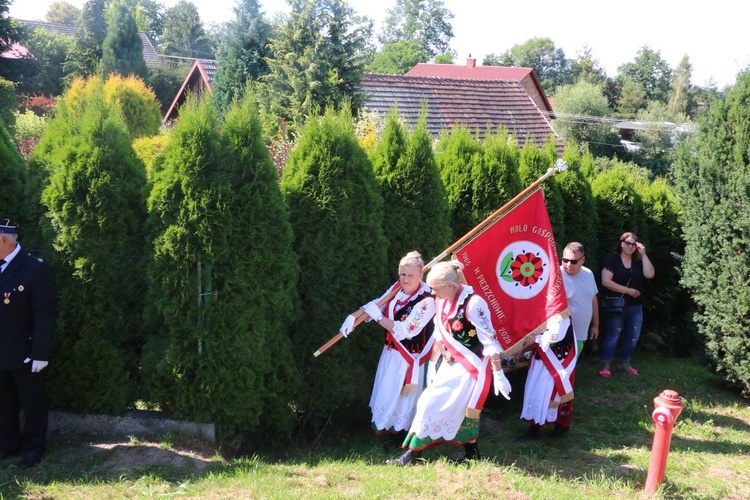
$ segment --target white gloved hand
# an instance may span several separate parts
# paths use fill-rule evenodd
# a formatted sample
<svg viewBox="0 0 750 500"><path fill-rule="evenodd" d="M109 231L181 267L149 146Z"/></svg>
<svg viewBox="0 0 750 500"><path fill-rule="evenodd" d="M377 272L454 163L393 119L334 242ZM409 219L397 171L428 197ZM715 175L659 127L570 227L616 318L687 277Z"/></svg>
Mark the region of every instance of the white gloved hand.
<svg viewBox="0 0 750 500"><path fill-rule="evenodd" d="M362 307L371 319L377 322L383 317L383 315L380 309L377 304L373 301L374 302L369 302Z"/></svg>
<svg viewBox="0 0 750 500"><path fill-rule="evenodd" d="M539 345L541 350L545 353L548 349L552 341L552 336L548 329L541 335L536 335L536 341Z"/></svg>
<svg viewBox="0 0 750 500"><path fill-rule="evenodd" d="M342 324L339 331L343 336L346 339L353 329L355 320L354 316L349 314Z"/></svg>
<svg viewBox="0 0 750 500"><path fill-rule="evenodd" d="M35 360L32 362L31 371L34 373L39 372L42 370L48 365L48 361L43 361ZM27 362L33 361L29 358L24 359L24 363L29 363Z"/></svg>
<svg viewBox="0 0 750 500"><path fill-rule="evenodd" d="M510 393L512 389L511 385L504 373L502 369L493 372L493 381L494 391L495 395L501 394L508 400L510 400Z"/></svg>

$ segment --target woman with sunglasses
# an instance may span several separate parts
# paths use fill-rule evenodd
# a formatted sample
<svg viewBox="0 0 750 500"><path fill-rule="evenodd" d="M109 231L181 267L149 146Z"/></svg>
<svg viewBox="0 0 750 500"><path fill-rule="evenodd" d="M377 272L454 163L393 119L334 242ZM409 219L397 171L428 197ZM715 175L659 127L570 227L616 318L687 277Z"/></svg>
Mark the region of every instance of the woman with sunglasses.
<svg viewBox="0 0 750 500"><path fill-rule="evenodd" d="M654 278L655 270L646 253L645 247L633 232L625 232L621 236L613 252L605 258L601 276L602 285L605 289L605 297L625 297L625 305L623 313L617 314L604 313L605 332L602 344L602 368L599 372L600 376L608 378L611 374L610 367L622 333L622 341L620 345L620 356L621 368L630 375L638 376L637 370L631 366L630 361L640 335L643 317L642 296L645 280Z"/></svg>

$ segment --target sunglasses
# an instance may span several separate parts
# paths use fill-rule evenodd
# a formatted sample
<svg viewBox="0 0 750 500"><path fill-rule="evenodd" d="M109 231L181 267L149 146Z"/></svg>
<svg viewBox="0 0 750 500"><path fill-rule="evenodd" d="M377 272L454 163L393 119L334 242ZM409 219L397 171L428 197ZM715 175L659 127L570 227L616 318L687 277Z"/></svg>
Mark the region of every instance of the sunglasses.
<svg viewBox="0 0 750 500"><path fill-rule="evenodd" d="M633 246L636 245L636 242L624 241L624 240L621 242L629 246Z"/></svg>
<svg viewBox="0 0 750 500"><path fill-rule="evenodd" d="M563 263L569 263L575 265L576 265L585 257L582 257L578 259L571 259L563 258L561 259Z"/></svg>

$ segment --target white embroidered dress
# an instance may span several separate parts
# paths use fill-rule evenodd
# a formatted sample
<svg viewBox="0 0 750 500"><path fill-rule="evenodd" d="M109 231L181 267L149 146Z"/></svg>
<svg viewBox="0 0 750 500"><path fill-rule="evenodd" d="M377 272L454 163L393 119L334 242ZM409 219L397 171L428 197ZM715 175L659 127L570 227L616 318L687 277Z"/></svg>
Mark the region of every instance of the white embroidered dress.
<svg viewBox="0 0 750 500"><path fill-rule="evenodd" d="M420 282L420 288L413 294L406 294L402 289L384 308L383 314L394 321L394 327L391 333L391 339L396 346L384 345L375 376L372 393L369 405L372 412L372 425L377 432L398 432L409 429L415 414L417 401L424 388L424 375L425 363L429 358L434 340L431 336L419 353L410 353L400 341L420 335L432 322L435 312L435 302L433 297L428 295L431 290L424 282ZM415 304L406 318L396 319L393 314L420 295L426 295ZM375 301L378 302L391 291L391 287L385 294Z"/></svg>
<svg viewBox="0 0 750 500"><path fill-rule="evenodd" d="M563 360L557 360L552 353L552 349L539 353L539 360L533 355L528 371L525 386L524 398L521 419L532 421L540 426L558 420L558 408L561 402L560 393L569 394L573 391L570 377L574 371L577 345L574 341L571 347L574 351L571 364L570 356ZM559 329L560 333L558 342L563 340L563 334L570 325L571 320L569 317L562 320ZM556 382L562 390L558 389L556 393Z"/></svg>
<svg viewBox="0 0 750 500"><path fill-rule="evenodd" d="M441 300L437 300L434 337L438 341L442 341L455 358L463 358L463 361L441 362L432 382L424 391L417 404L417 412L404 445L414 450L420 450L446 442L455 441L460 444L476 437L478 430L479 412L482 408L492 383L491 369L489 365L490 355L503 352L491 324L489 310L485 300L474 293L471 287L464 285L454 304ZM483 349L481 358L454 339L449 325L456 320L459 307L466 301L465 316L474 327ZM466 428L458 435L466 417L475 420L473 429Z"/></svg>

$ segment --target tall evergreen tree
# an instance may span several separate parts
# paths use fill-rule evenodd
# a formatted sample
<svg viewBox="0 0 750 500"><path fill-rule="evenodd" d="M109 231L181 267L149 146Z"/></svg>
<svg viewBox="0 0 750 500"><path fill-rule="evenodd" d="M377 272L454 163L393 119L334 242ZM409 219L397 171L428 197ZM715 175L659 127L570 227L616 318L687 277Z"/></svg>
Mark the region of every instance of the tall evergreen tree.
<svg viewBox="0 0 750 500"><path fill-rule="evenodd" d="M386 287L386 242L382 232L383 203L370 162L355 139L353 118L346 110L336 113L329 109L323 117L309 120L302 131L298 144L291 154L282 177L281 188L289 208L294 232L294 247L300 262L300 319L294 327L293 339L304 386L296 405L300 410L305 430L318 432L330 421L339 422L343 419L355 416L357 408L364 414L370 392L381 336L371 331L356 332L316 359L310 355L336 332L343 318Z"/></svg>
<svg viewBox="0 0 750 500"><path fill-rule="evenodd" d="M152 219L158 232L152 281L157 297L164 292L170 295L157 300L158 309L168 326L169 340L153 339L146 351L148 360L167 359L149 384L163 384L161 396L174 394L177 412L191 418L210 418L216 423L221 444L228 449L293 429L294 417L289 402L295 397L299 382L288 332L296 312L297 261L292 249L292 231L285 206L278 187L276 173L265 148L257 108L249 96L240 104L229 108L221 136L217 136L217 121L208 101L187 104L164 156L163 171L158 175L150 202ZM195 300L195 283L200 278L204 289L201 308ZM205 151L205 162L196 157L187 166L182 162L186 155L198 156ZM196 263L200 263L202 273L195 275ZM189 319L175 321L181 313Z"/></svg>
<svg viewBox="0 0 750 500"><path fill-rule="evenodd" d="M483 155L482 145L477 138L464 126L453 127L450 132L444 130L440 135L436 148L437 153L436 157L442 181L445 187L450 214L450 225L452 232L452 240L457 240L473 228L477 223L474 210L474 199L473 172L480 169Z"/></svg>
<svg viewBox="0 0 750 500"><path fill-rule="evenodd" d="M101 80L95 78L87 82L83 95L66 95L57 107L55 119L44 134L56 136L55 140L47 140L41 153L48 173L42 197L55 251L52 261L58 276L57 282L59 301L58 333L50 380L55 405L80 411L120 411L133 402L133 386L137 365L134 353L140 337L140 322L133 319L143 307L144 273L138 271L143 249L143 226L145 219L145 174L143 165L133 153L130 136L117 110L105 104Z"/></svg>
<svg viewBox="0 0 750 500"><path fill-rule="evenodd" d="M518 169L520 158L517 140L507 129L500 127L495 134L486 135L483 145L482 168L472 172L472 181L474 185L474 216L478 224L521 191L523 189Z"/></svg>
<svg viewBox="0 0 750 500"><path fill-rule="evenodd" d="M451 242L449 211L443 186L432 149L432 138L426 128L426 115L422 116L415 130L408 134L404 131L396 110L388 115L384 133L373 159L373 164L385 205L383 229L388 245L388 271L393 275L397 270L400 259L409 251L416 250L422 254L426 261L442 252Z"/></svg>
<svg viewBox="0 0 750 500"><path fill-rule="evenodd" d="M103 43L107 33L107 25L105 14L106 0L89 0L83 7L79 29L76 35L73 50L69 53L64 66L64 71L70 78L87 76L97 73L102 56Z"/></svg>
<svg viewBox="0 0 750 500"><path fill-rule="evenodd" d="M271 26L266 20L261 9L260 3L256 0L238 0L234 9L235 19L226 24L225 31L217 49L217 57L219 62L213 85L213 95L220 110L225 110L234 98L240 97L248 82L256 80L261 76L268 73L268 64L266 60L271 54L268 45L271 32Z"/></svg>
<svg viewBox="0 0 750 500"><path fill-rule="evenodd" d="M113 6L110 11L107 24L107 34L103 43L103 51L101 65L101 76L106 79L111 73L117 73L123 76L134 75L144 78L147 73L147 69L143 54L142 42L136 24L134 15L126 5L120 3Z"/></svg>
<svg viewBox="0 0 750 500"><path fill-rule="evenodd" d="M13 42L21 39L21 34L18 28L8 16L9 7L13 0L0 0L0 52L3 52L12 46Z"/></svg>
<svg viewBox="0 0 750 500"><path fill-rule="evenodd" d="M289 404L298 393L299 383L289 332L299 306L296 291L299 270L296 256L292 249L293 235L287 209L280 193L276 171L267 153L254 96L248 95L241 103L229 109L222 133L222 148L226 157L222 167L222 177L218 195L226 211L226 230L214 233L215 239L212 245L216 250L216 258L213 264L213 285L220 295L210 310L211 342L208 354L215 363L212 400L225 433L245 435L250 438L288 433L294 426L294 415Z"/></svg>
<svg viewBox="0 0 750 500"><path fill-rule="evenodd" d="M541 148L532 142L527 141L520 153L519 173L522 185L526 187L543 175L548 169L554 166L557 158L556 146L553 140ZM545 194L545 200L559 253L561 254L564 243L567 237L564 221L565 206L560 188L554 176L546 180L542 187Z"/></svg>
<svg viewBox="0 0 750 500"><path fill-rule="evenodd" d="M270 44L273 54L268 61L270 73L263 78L269 93L267 106L271 114L285 122L291 132L302 125L306 117L321 111L330 105L338 109L346 105L357 110L363 97L356 92L363 75L367 42L370 36L371 24L355 16L354 12L344 0L290 0L292 11L287 23L275 32Z"/></svg>
<svg viewBox="0 0 750 500"><path fill-rule="evenodd" d="M683 232L686 244L682 270L682 283L689 289L697 307L695 318L700 336L704 339L707 352L719 372L729 381L739 387L745 396L750 396L750 355L747 347L750 342L750 288L745 285L750 271L750 241L747 230L750 220L750 207L747 202L750 191L750 143L747 132L750 127L750 71L738 74L736 83L728 89L724 99L712 102L706 117L701 120L697 137L680 147L674 169L677 191L684 210Z"/></svg>
<svg viewBox="0 0 750 500"><path fill-rule="evenodd" d="M585 156L581 154L576 146L573 144L566 147L563 158L569 168L565 171L556 175L555 179L559 188L565 210L563 216L563 224L565 228L565 241L557 241L561 246L570 241L578 241L584 245L586 257L586 265L598 276L599 267L604 249L600 248L597 230L599 223L596 202L592 192L590 183L581 170L586 161Z"/></svg>
<svg viewBox="0 0 750 500"><path fill-rule="evenodd" d="M23 225L25 225L26 220L23 208L23 191L24 161L4 124L0 123L0 205L7 214L2 217L9 217Z"/></svg>
<svg viewBox="0 0 750 500"><path fill-rule="evenodd" d="M147 324L161 326L149 341L146 352L157 364L155 373L148 373L163 405L173 408L177 416L197 420L211 420L217 411L211 398L219 387L214 386L216 379L211 372L217 370L213 349L219 349L212 336L211 309L219 298L213 296L212 272L222 245L213 244L227 236L228 213L216 190L223 169L217 116L209 100L189 98L181 109L181 116L164 151L160 170L156 173L148 202L149 216L149 240L153 241L153 255L149 279L149 292L154 309L148 311Z"/></svg>
<svg viewBox="0 0 750 500"><path fill-rule="evenodd" d="M599 217L598 238L600 242L601 258L612 251L622 233L629 231L636 233L641 241L648 245L647 219L644 212L642 199L638 192L637 185L646 179L635 174L633 170L624 164L616 162L613 167L602 171L591 182L592 193L596 201L596 209Z"/></svg>

